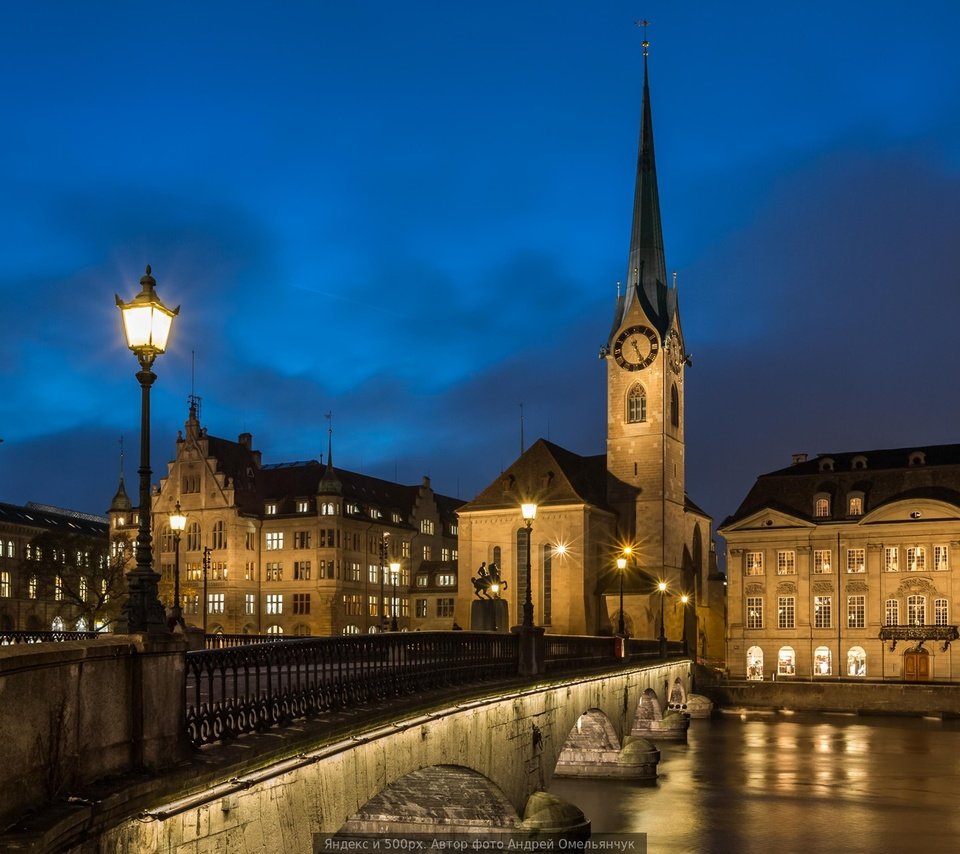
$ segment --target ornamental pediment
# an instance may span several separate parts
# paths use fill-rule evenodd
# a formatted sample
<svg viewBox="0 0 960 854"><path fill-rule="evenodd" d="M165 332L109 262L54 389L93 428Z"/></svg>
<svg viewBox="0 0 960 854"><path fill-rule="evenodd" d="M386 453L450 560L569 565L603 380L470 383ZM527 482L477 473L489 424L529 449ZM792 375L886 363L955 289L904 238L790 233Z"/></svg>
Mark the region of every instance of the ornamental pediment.
<svg viewBox="0 0 960 854"><path fill-rule="evenodd" d="M796 594L796 584L793 582L783 582L777 585L777 594L781 595Z"/></svg>
<svg viewBox="0 0 960 854"><path fill-rule="evenodd" d="M832 593L834 589L834 584L830 582L820 581L816 581L811 585L812 593L823 595Z"/></svg>
<svg viewBox="0 0 960 854"><path fill-rule="evenodd" d="M933 583L928 579L923 577L911 577L913 578L903 579L897 589L897 595L901 597L912 594L928 594L932 595L938 593L937 589Z"/></svg>
<svg viewBox="0 0 960 854"><path fill-rule="evenodd" d="M733 533L740 532L753 532L766 530L799 529L812 529L817 526L807 520L783 511L766 508L758 511L730 525L717 529L719 533L726 537Z"/></svg>
<svg viewBox="0 0 960 854"><path fill-rule="evenodd" d="M905 498L886 503L862 517L860 525L897 522L908 523L922 521L956 521L960 524L960 506L945 501L928 498Z"/></svg>
<svg viewBox="0 0 960 854"><path fill-rule="evenodd" d="M754 596L764 594L764 589L763 584L755 582L750 583L745 585L744 590L746 595L750 595Z"/></svg>

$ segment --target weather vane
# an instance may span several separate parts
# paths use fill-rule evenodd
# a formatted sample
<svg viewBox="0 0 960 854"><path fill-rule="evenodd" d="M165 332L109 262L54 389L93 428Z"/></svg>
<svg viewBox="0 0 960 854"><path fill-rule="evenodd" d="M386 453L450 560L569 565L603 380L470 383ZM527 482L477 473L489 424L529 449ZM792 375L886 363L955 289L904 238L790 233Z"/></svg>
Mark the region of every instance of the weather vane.
<svg viewBox="0 0 960 854"><path fill-rule="evenodd" d="M644 58L648 57L649 42L647 38L647 28L651 22L643 18L642 20L635 21L635 26L643 28L644 38L642 44Z"/></svg>

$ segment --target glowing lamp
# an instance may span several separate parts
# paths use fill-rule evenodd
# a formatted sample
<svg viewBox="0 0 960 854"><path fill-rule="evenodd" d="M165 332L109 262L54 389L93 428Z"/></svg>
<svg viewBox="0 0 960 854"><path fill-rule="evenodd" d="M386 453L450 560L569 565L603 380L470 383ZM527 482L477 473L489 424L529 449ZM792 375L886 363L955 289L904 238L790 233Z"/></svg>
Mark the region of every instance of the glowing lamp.
<svg viewBox="0 0 960 854"><path fill-rule="evenodd" d="M173 318L179 313L179 306L172 310L166 307L160 300L155 291L156 282L151 273L151 267L147 265L145 274L140 281L142 291L129 303L124 303L117 294L115 300L121 312L127 345L142 361L146 358L150 363L157 354L165 352Z"/></svg>

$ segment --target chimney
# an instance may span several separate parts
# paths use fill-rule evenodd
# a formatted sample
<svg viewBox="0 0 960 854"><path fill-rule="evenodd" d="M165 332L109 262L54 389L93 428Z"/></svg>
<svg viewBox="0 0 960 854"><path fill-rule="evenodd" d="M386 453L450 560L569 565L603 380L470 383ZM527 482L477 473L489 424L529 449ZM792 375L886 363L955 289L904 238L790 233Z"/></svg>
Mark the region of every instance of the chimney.
<svg viewBox="0 0 960 854"><path fill-rule="evenodd" d="M245 432L240 434L239 433L238 442L243 448L247 450L251 450L252 444L252 434L248 432Z"/></svg>
<svg viewBox="0 0 960 854"><path fill-rule="evenodd" d="M803 463L807 461L807 453L794 453L791 457L792 461L792 465L797 465Z"/></svg>

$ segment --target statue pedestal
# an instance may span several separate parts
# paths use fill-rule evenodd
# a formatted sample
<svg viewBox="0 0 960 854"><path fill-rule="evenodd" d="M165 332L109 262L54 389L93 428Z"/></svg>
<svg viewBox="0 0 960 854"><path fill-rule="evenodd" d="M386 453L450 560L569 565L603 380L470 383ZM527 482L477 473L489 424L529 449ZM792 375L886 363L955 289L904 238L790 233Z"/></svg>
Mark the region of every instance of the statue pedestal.
<svg viewBox="0 0 960 854"><path fill-rule="evenodd" d="M505 632L509 631L508 603L502 599L477 599L471 604L470 627L471 631L482 631Z"/></svg>

